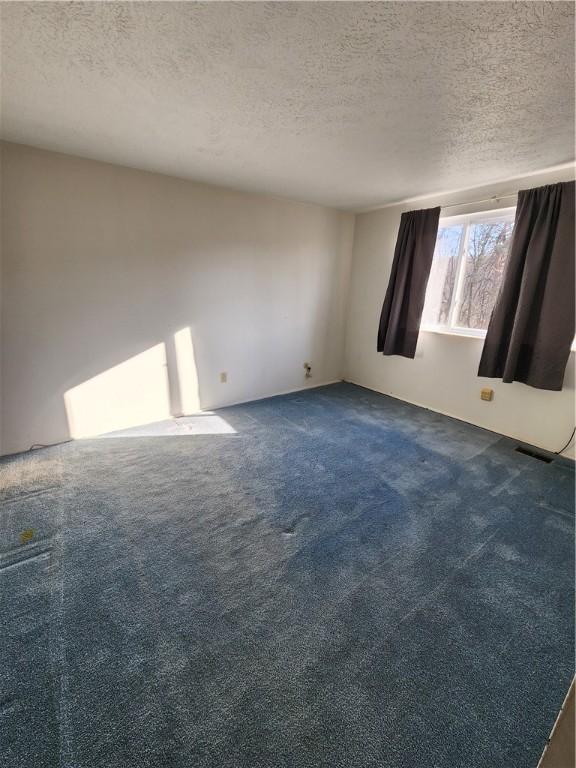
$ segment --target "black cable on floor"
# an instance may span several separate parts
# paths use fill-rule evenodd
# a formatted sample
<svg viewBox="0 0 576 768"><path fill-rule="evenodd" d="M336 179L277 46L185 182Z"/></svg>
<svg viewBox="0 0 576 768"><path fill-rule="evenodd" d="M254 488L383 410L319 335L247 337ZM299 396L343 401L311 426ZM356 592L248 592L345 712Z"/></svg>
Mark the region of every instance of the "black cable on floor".
<svg viewBox="0 0 576 768"><path fill-rule="evenodd" d="M566 450L572 441L576 432L576 427L575 427L572 432L570 437L568 441L564 446L563 448L558 451L555 452L556 455L560 455L565 450Z"/></svg>
<svg viewBox="0 0 576 768"><path fill-rule="evenodd" d="M62 441L58 442L49 444L41 444L39 443L31 445L28 449L22 452L30 452L35 451L39 449L43 449L57 446L66 444L67 443L72 442L72 439Z"/></svg>

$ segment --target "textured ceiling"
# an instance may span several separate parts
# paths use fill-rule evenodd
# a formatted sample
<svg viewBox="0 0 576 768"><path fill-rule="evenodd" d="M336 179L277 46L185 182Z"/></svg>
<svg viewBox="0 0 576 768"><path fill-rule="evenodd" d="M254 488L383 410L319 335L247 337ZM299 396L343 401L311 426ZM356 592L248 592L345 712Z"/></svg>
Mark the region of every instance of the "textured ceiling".
<svg viewBox="0 0 576 768"><path fill-rule="evenodd" d="M309 2L211 2L5 2L0 5L2 44L2 136L8 140L207 182L355 209L439 191L473 186L572 160L574 140L574 5L570 2Z"/></svg>

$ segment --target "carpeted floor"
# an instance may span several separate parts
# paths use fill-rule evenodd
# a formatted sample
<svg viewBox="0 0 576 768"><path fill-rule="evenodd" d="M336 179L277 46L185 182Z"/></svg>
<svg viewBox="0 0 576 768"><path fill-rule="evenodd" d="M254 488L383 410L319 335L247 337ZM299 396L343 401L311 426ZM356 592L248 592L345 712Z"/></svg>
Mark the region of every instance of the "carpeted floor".
<svg viewBox="0 0 576 768"><path fill-rule="evenodd" d="M342 384L219 410L216 416L225 429L193 427L204 416L181 421L174 434L82 441L0 462L0 587L2 627L0 677L0 764L12 768L534 768L568 688L573 669L573 465L564 459L547 464L515 452L513 441L351 385Z"/></svg>

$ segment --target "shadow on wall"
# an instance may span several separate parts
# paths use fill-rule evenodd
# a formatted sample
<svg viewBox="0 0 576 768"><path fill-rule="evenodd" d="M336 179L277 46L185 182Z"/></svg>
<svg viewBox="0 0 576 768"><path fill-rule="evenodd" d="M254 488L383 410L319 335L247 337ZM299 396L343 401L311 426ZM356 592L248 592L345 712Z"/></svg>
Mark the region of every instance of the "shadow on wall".
<svg viewBox="0 0 576 768"><path fill-rule="evenodd" d="M200 402L197 370L191 331L190 327L185 327L173 334L167 341L155 345L146 350L66 391L64 399L69 434L72 439L94 436L192 414L200 410Z"/></svg>

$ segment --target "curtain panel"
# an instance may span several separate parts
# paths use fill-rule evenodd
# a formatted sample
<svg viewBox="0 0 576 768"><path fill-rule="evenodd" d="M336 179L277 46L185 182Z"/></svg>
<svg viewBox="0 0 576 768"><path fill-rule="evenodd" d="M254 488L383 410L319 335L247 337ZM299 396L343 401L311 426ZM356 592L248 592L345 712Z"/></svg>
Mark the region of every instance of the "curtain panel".
<svg viewBox="0 0 576 768"><path fill-rule="evenodd" d="M556 391L562 389L564 375L575 330L575 241L574 228L575 184L573 181L519 191L512 243L502 285L489 324L478 371L478 376L500 378L505 382L518 381L537 388Z"/></svg>
<svg viewBox="0 0 576 768"><path fill-rule="evenodd" d="M437 208L406 212L402 214L400 224L389 282L381 313L377 342L377 351L387 355L398 355L414 359L427 284L436 242L440 211L438 206Z"/></svg>

